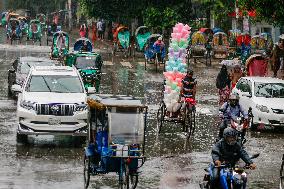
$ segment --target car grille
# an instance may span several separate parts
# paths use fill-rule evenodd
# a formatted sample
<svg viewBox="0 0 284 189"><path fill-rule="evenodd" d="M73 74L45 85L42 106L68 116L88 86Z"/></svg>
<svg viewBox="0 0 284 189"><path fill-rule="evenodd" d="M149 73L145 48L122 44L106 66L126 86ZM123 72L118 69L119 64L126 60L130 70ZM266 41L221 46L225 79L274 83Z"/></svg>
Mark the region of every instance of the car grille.
<svg viewBox="0 0 284 189"><path fill-rule="evenodd" d="M284 109L272 109L273 113L280 114L284 114Z"/></svg>
<svg viewBox="0 0 284 189"><path fill-rule="evenodd" d="M39 115L48 115L65 116L72 116L74 113L75 109L75 105L73 104L36 104L36 113Z"/></svg>

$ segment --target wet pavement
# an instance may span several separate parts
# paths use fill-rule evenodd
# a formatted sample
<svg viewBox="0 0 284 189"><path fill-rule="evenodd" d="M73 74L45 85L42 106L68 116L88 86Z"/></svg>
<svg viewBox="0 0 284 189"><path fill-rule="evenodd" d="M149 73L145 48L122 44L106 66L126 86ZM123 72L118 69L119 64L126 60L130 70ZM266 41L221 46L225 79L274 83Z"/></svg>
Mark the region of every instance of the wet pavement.
<svg viewBox="0 0 284 189"><path fill-rule="evenodd" d="M215 79L219 70L219 65L215 62L212 67L207 67L200 63L193 66L198 81L197 106L197 126L194 134L188 141L185 134L181 130L181 125L172 123L166 123L161 134L156 135L156 114L160 103L163 81L162 66L157 74L153 65L148 65L145 72L143 56L137 58L122 59L120 54L113 58L111 54L111 48L104 45L97 45L102 53L105 63L103 70L103 79L101 87L101 93L125 94L141 98L149 107L146 137L146 151L147 161L141 169L138 188L142 189L149 188L153 189L157 188L166 189L184 188L191 189L199 188L199 183L203 178L204 170L211 161L210 150L217 134L218 116L218 99L215 87ZM73 137L55 137L51 136L29 137L29 146L23 146L16 143L16 102L7 97L7 72L11 65L12 60L19 56L48 56L48 47L30 46L10 46L2 41L0 48L0 81L3 85L0 89L0 176L0 189L50 189L60 189L66 187L73 189L83 188L83 144L78 143ZM267 132L263 133L248 132L246 148L250 154L260 153L259 158L255 160L258 167L255 171L248 170L249 180L249 188L254 189L262 188L269 189L277 188L279 181L278 176L284 147L283 132ZM91 177L91 188L117 188L118 175L113 174Z"/></svg>

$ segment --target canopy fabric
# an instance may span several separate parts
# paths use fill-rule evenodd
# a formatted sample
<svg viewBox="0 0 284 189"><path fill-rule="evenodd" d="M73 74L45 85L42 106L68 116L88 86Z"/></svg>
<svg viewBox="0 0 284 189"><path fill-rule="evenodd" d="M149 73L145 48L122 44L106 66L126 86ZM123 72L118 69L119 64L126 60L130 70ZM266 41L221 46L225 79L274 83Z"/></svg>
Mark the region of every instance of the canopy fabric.
<svg viewBox="0 0 284 189"><path fill-rule="evenodd" d="M136 37L136 38L138 45L139 50L143 50L144 47L146 43L148 38L149 38L151 34L152 33L148 32L144 34L138 34Z"/></svg>
<svg viewBox="0 0 284 189"><path fill-rule="evenodd" d="M247 75L250 76L266 76L267 74L267 63L261 55L253 55L249 57L246 62L247 71Z"/></svg>
<svg viewBox="0 0 284 189"><path fill-rule="evenodd" d="M130 32L128 31L122 31L124 32L119 32L118 35L118 39L120 44L123 48L127 48L129 47L130 39Z"/></svg>
<svg viewBox="0 0 284 189"><path fill-rule="evenodd" d="M85 41L87 44L87 50L88 52L92 52L92 44L89 39L85 38L79 38L75 43L73 49L74 47L74 51L80 51L84 44Z"/></svg>

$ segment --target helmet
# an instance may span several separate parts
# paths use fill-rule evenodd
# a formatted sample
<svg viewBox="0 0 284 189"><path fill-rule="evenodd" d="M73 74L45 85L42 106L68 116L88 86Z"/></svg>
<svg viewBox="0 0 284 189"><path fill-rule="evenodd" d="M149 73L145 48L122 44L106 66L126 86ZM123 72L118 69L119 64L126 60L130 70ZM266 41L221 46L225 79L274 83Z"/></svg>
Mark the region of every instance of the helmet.
<svg viewBox="0 0 284 189"><path fill-rule="evenodd" d="M223 133L223 135L225 142L229 145L235 145L237 141L237 131L234 129L230 127L229 127L225 129Z"/></svg>
<svg viewBox="0 0 284 189"><path fill-rule="evenodd" d="M239 96L234 94L231 94L229 98L229 102L231 107L235 107L238 103L239 101Z"/></svg>
<svg viewBox="0 0 284 189"><path fill-rule="evenodd" d="M230 93L229 100L239 100L239 96L232 93L231 95Z"/></svg>
<svg viewBox="0 0 284 189"><path fill-rule="evenodd" d="M162 39L162 37L159 37L158 40L161 41Z"/></svg>

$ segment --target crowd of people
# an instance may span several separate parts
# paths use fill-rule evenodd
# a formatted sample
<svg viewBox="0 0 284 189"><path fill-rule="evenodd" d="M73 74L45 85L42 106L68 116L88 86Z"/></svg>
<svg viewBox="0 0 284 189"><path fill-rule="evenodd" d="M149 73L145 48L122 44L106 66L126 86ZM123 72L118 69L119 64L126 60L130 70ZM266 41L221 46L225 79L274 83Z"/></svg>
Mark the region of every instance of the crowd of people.
<svg viewBox="0 0 284 189"><path fill-rule="evenodd" d="M102 42L105 38L106 24L104 20L103 19L99 19L97 22L92 22L92 24L91 25L85 24L85 23L80 26L79 33L80 37L91 38L91 39L94 44L96 40L102 40Z"/></svg>

